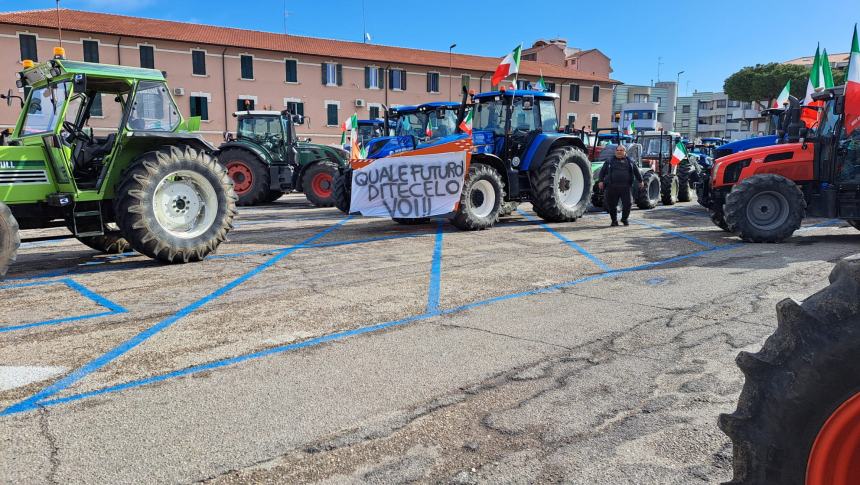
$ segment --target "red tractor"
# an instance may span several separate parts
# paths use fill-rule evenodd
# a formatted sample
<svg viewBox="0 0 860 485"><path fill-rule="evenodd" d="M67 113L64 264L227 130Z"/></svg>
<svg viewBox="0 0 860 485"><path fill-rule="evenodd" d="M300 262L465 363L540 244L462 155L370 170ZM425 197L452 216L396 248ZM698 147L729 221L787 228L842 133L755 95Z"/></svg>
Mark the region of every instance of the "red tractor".
<svg viewBox="0 0 860 485"><path fill-rule="evenodd" d="M801 106L796 98L790 97L789 115L785 124L785 143L746 150L717 159L710 174L703 204L710 210L712 219L720 228L735 233L746 242L779 242L788 238L799 228L804 217L842 218L860 230L860 130L847 135L842 125L845 102L844 85L817 93L814 98L825 102L818 125L808 130L800 120Z"/></svg>

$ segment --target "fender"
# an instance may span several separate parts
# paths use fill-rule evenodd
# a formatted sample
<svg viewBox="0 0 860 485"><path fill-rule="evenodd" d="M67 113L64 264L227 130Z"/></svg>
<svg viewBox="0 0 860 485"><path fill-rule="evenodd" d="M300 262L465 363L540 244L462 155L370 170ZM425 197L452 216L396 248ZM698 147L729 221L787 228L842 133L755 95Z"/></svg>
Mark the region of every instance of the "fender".
<svg viewBox="0 0 860 485"><path fill-rule="evenodd" d="M271 166L273 162L271 155L267 151L263 150L255 144L249 143L239 140L235 140L221 144L215 154L216 156L220 156L221 152L228 149L238 149L243 150L252 154L264 162L267 166Z"/></svg>
<svg viewBox="0 0 860 485"><path fill-rule="evenodd" d="M505 188L506 200L516 200L519 195L519 183L516 169L508 169L506 164L502 161L500 157L490 153L474 153L471 158L471 163L481 163L493 167L500 175Z"/></svg>
<svg viewBox="0 0 860 485"><path fill-rule="evenodd" d="M568 135L560 134L552 134L541 133L534 140L526 153L519 169L534 172L540 169L546 156L550 150L560 146L573 146L585 153L587 149L584 143L580 138Z"/></svg>

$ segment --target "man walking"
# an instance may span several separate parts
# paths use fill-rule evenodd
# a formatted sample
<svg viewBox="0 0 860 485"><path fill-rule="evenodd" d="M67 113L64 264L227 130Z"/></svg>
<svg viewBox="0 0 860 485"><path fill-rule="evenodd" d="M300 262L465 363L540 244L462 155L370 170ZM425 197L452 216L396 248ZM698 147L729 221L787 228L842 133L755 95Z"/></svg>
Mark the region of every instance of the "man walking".
<svg viewBox="0 0 860 485"><path fill-rule="evenodd" d="M599 185L600 190L604 191L604 205L611 218L611 226L618 226L617 207L620 198L622 205L621 223L626 226L630 225L628 219L632 203L631 189L635 180L640 188L644 186L642 177L635 162L627 156L626 146L618 144L615 149L615 156L604 163L598 175Z"/></svg>

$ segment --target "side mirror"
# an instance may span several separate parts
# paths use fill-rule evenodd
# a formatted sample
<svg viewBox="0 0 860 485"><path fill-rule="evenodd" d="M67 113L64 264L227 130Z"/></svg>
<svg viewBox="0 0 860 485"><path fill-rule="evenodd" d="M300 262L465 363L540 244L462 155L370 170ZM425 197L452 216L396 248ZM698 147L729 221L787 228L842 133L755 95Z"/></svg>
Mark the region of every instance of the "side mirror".
<svg viewBox="0 0 860 485"><path fill-rule="evenodd" d="M302 115L296 114L291 116L291 121L296 125L303 125L304 123L304 116Z"/></svg>
<svg viewBox="0 0 860 485"><path fill-rule="evenodd" d="M0 99L6 99L6 104L11 107L12 101L12 91L10 87L7 92L6 94L0 94Z"/></svg>
<svg viewBox="0 0 860 485"><path fill-rule="evenodd" d="M85 93L87 88L87 78L86 74L79 73L75 75L73 79L74 91L77 93Z"/></svg>
<svg viewBox="0 0 860 485"><path fill-rule="evenodd" d="M522 109L526 111L528 111L532 110L534 105L535 99L533 95L527 95L522 97Z"/></svg>

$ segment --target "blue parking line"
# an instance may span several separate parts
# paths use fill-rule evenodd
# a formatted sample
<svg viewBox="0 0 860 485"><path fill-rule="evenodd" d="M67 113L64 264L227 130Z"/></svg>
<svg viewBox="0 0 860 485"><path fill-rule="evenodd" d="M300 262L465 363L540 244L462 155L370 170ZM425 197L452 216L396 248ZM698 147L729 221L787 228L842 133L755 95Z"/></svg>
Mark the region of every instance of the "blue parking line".
<svg viewBox="0 0 860 485"><path fill-rule="evenodd" d="M116 347L84 365L56 382L22 401L8 407L0 413L0 416L17 412L26 411L38 407L41 401L56 394L90 374L97 371L106 365L133 349L161 331L239 286L263 271L271 267L291 254L298 249L297 245L281 251L276 255L206 296L193 302L167 318L150 327ZM305 240L300 244L308 244L321 238L338 228L349 220L348 216L337 223Z"/></svg>
<svg viewBox="0 0 860 485"><path fill-rule="evenodd" d="M560 240L590 260L604 271L610 271L613 269L600 259L581 246L555 230L545 223L539 221L535 218L521 210L517 208L517 212L531 222L537 222L541 227Z"/></svg>
<svg viewBox="0 0 860 485"><path fill-rule="evenodd" d="M495 297L449 309L423 314L318 337L304 341L272 348L216 361L99 389L48 400L44 400L35 405L24 408L8 408L0 412L0 417L27 411L37 407L44 407L67 403L101 395L135 388L158 382L224 367L247 361L254 360L291 351L313 347L330 342L401 326L429 319L441 315L448 315L503 301L556 291L583 283L653 268L701 256L706 254L736 249L744 245L740 243L702 250L697 252L632 267L609 271L542 288Z"/></svg>
<svg viewBox="0 0 860 485"><path fill-rule="evenodd" d="M61 280L46 281L12 284L0 286L0 290L52 285L57 284L62 284L75 291L99 305L110 311L74 316L64 317L42 321L23 324L13 325L0 327L0 333L5 333L39 327L73 322L120 314L128 312L125 308L96 293L82 285L70 279L66 278Z"/></svg>
<svg viewBox="0 0 860 485"><path fill-rule="evenodd" d="M830 219L822 222L802 227L795 232L800 232L812 230L820 228L828 227L836 225L844 221L840 219Z"/></svg>
<svg viewBox="0 0 860 485"><path fill-rule="evenodd" d="M670 207L669 209L676 212L692 215L702 217L711 217L706 212L687 209L676 207Z"/></svg>
<svg viewBox="0 0 860 485"><path fill-rule="evenodd" d="M635 219L630 219L630 222L658 230L674 237L685 239L701 246L712 249L718 248L719 246L703 241L693 236L691 236L682 232L676 231Z"/></svg>
<svg viewBox="0 0 860 485"><path fill-rule="evenodd" d="M442 260L443 238L444 233L442 221L437 221L437 229L435 237L434 249L430 274L430 279L428 291L428 300L426 310L426 314L437 314L441 296L441 268Z"/></svg>

